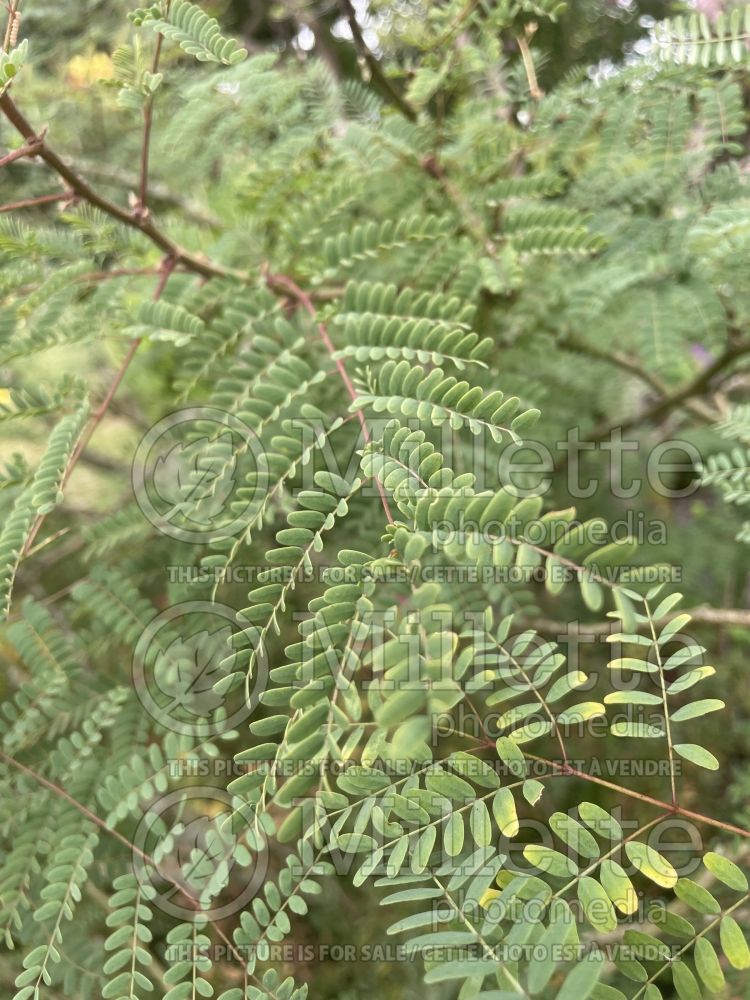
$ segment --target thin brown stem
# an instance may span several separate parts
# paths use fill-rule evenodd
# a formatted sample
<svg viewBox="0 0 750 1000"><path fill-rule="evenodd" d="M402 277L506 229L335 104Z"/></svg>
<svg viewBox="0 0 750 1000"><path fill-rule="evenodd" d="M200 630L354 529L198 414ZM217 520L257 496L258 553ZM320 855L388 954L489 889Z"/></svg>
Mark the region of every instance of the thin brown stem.
<svg viewBox="0 0 750 1000"><path fill-rule="evenodd" d="M417 117L416 111L396 88L383 71L377 58L365 41L361 28L357 20L354 8L350 0L340 0L340 6L349 26L358 55L361 61L367 68L370 78L383 95L410 121L415 121Z"/></svg>
<svg viewBox="0 0 750 1000"><path fill-rule="evenodd" d="M69 189L82 199L127 226L139 231L163 251L165 255L190 271L205 277L233 277L246 281L247 275L191 253L176 243L155 225L151 217L129 211L99 193L69 165L61 157L44 138L39 144L38 156L65 181ZM0 96L0 110L27 142L39 141L39 136L7 92Z"/></svg>
<svg viewBox="0 0 750 1000"><path fill-rule="evenodd" d="M60 786L42 776L32 769L0 750L0 759L30 777L39 784L62 799L82 813L86 818L136 853L149 863L153 864L152 859L124 836L108 824L83 804L74 798Z"/></svg>
<svg viewBox="0 0 750 1000"><path fill-rule="evenodd" d="M666 622L682 614L689 614L694 624L707 625L717 627L736 626L750 628L750 610L733 608L717 609L702 605L697 607L671 612L663 617ZM589 635L606 635L615 630L617 623L613 621L599 622L566 622L540 617L520 619L524 627L530 627L540 632L564 636L570 633L572 626L576 631ZM645 629L645 622L637 626L641 630Z"/></svg>
<svg viewBox="0 0 750 1000"><path fill-rule="evenodd" d="M316 322L318 333L333 361L350 398L354 402L357 398L357 394L341 358L335 357L336 349L329 335L325 324L317 322L317 314L312 298L288 276L281 274L268 274L266 280L270 288L287 294L296 300ZM387 519L390 524L394 523L387 496L380 480L376 476L375 480L380 496L382 505ZM367 444L372 440L363 412L358 409L357 414L361 426L363 438Z"/></svg>
<svg viewBox="0 0 750 1000"><path fill-rule="evenodd" d="M667 398L669 394L669 386L662 380L638 362L635 358L616 350L608 351L597 346L578 339L574 335L568 334L557 341L558 346L570 351L600 360L633 375L654 391L660 399ZM718 415L714 409L697 399L687 398L680 405L695 416L708 422L716 422Z"/></svg>
<svg viewBox="0 0 750 1000"><path fill-rule="evenodd" d="M662 420L678 407L687 405L689 401L709 390L714 379L741 357L750 353L750 340L737 343L732 343L710 364L690 380L670 393L660 398L640 412L624 420L608 422L594 429L588 440L594 444L608 439L613 432L629 430L636 426L651 423L655 424ZM560 465L567 464L567 452L565 459Z"/></svg>
<svg viewBox="0 0 750 1000"><path fill-rule="evenodd" d="M667 689L662 658L655 626L648 600L644 599L644 603L658 672L660 689L665 723L665 735L667 743L671 796L673 808L678 806L675 777L675 762L668 701Z"/></svg>
<svg viewBox="0 0 750 1000"><path fill-rule="evenodd" d="M114 268L110 270L96 271L89 272L76 276L72 279L77 283L89 283L102 282L114 278L141 276L158 276L161 272L161 267L134 267L132 268Z"/></svg>
<svg viewBox="0 0 750 1000"><path fill-rule="evenodd" d="M9 152L0 158L0 168L19 159L27 157L33 157L37 155L41 144L43 140L37 138L35 141L26 141L23 146Z"/></svg>
<svg viewBox="0 0 750 1000"><path fill-rule="evenodd" d="M750 838L750 830L745 829L675 804L670 803L585 772L579 770L569 765L562 765L546 758L531 754L525 753L526 758L551 766L560 776L571 776L592 782L648 804L653 805L666 811L702 823L707 824L744 838Z"/></svg>
<svg viewBox="0 0 750 1000"><path fill-rule="evenodd" d="M450 178L435 154L431 154L420 161L421 168L430 176L436 180L444 193L457 209L462 225L471 236L482 244L489 256L494 257L496 253L496 247L487 234L486 228L481 218L475 211L460 189Z"/></svg>
<svg viewBox="0 0 750 1000"><path fill-rule="evenodd" d="M90 418L88 423L71 454L61 480L60 488L64 489L72 473L93 435L106 413L142 341L140 337L132 340L124 358L100 405ZM165 258L159 273L159 279L153 297L154 302L159 300L174 269L175 261L171 258ZM22 559L28 556L46 515L40 513L35 520L23 549Z"/></svg>
<svg viewBox="0 0 750 1000"><path fill-rule="evenodd" d="M72 191L64 191L56 193L52 193L45 195L24 199L14 202L0 205L0 214L51 204L63 201L74 201L77 195Z"/></svg>
<svg viewBox="0 0 750 1000"><path fill-rule="evenodd" d="M138 211L143 215L148 215L148 184L150 145L153 123L153 118L155 95L151 94L145 102L143 113L144 128L141 155L140 182ZM152 66L152 74L156 74L158 70L163 42L163 35L158 32L156 41L155 50Z"/></svg>
<svg viewBox="0 0 750 1000"><path fill-rule="evenodd" d="M117 840L136 854L155 871L182 893L199 915L203 909L199 899L180 881L158 867L157 863L153 857L145 852L76 799L60 786L44 777L37 772L0 750L0 758L75 808L91 822ZM235 959L246 970L247 964L233 943L218 924L212 924L214 929ZM261 986L261 982L256 976L251 975L252 979ZM275 992L264 989L272 997L276 997Z"/></svg>
<svg viewBox="0 0 750 1000"><path fill-rule="evenodd" d="M10 0L7 6L8 12L8 18L5 29L3 45L3 50L7 52L16 45L20 23L20 8L21 0Z"/></svg>
<svg viewBox="0 0 750 1000"><path fill-rule="evenodd" d="M507 655L510 663L514 664L520 672L529 690L534 694L548 718L562 754L562 761L566 765L570 762L564 740L555 716L543 695L537 688L519 660L501 643L490 636L497 648Z"/></svg>

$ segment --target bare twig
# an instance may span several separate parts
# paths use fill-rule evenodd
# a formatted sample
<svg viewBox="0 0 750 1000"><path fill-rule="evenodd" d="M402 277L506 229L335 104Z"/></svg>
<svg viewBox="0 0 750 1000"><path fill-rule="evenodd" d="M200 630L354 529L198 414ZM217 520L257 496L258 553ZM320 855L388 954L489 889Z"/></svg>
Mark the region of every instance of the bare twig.
<svg viewBox="0 0 750 1000"><path fill-rule="evenodd" d="M9 152L0 158L0 168L19 159L38 155L40 147L43 142L43 138L37 137L36 139L25 142L23 146Z"/></svg>
<svg viewBox="0 0 750 1000"><path fill-rule="evenodd" d="M750 340L737 344L731 344L710 364L685 384L655 402L644 410L623 421L612 422L595 429L590 439L594 442L605 440L615 429L626 430L643 423L655 423L661 420L676 408L685 404L692 398L700 395L709 389L714 378L742 356L750 352Z"/></svg>
<svg viewBox="0 0 750 1000"><path fill-rule="evenodd" d="M14 202L0 205L0 214L4 214L15 211L66 201L70 202L75 201L77 195L72 191L64 191L57 193L52 193L45 195L24 199Z"/></svg>
<svg viewBox="0 0 750 1000"><path fill-rule="evenodd" d="M575 353L579 353L602 361L620 369L634 376L647 385L663 399L669 396L669 387L665 382L642 365L633 357L616 350L608 351L578 339L570 333L556 341L558 346ZM718 414L700 400L687 398L682 402L681 406L697 417L709 422L715 422Z"/></svg>
<svg viewBox="0 0 750 1000"><path fill-rule="evenodd" d="M496 247L488 236L484 223L461 191L448 175L436 155L430 154L420 161L421 168L430 176L436 180L445 194L457 209L463 225L474 238L483 245L489 256L494 257L496 253Z"/></svg>
<svg viewBox="0 0 750 1000"><path fill-rule="evenodd" d="M526 758L549 765L557 775L570 776L592 782L648 804L661 808L667 813L679 815L689 819L715 827L744 838L750 838L750 830L740 827L712 817L648 795L607 780L592 774L587 773L576 768L525 752ZM490 743L494 750L495 742Z"/></svg>

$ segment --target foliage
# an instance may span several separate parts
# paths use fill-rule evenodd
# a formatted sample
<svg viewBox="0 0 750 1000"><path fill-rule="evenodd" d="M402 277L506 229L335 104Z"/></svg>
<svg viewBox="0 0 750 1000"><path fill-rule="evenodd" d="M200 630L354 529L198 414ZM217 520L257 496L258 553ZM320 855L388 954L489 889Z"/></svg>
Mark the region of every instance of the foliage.
<svg viewBox="0 0 750 1000"><path fill-rule="evenodd" d="M665 20L644 35L638 58L556 76L534 39L561 40L567 13L558 2L373 6L363 23L342 3L363 81L305 53L301 29L290 52L233 40L209 11L185 0L162 0L112 27L100 52L61 66L38 15L10 24L0 66L3 175L10 198L0 217L1 423L15 451L0 472L0 601L4 616L0 780L3 784L0 976L14 1000L47 997L292 998L382 993L389 962L376 960L353 983L301 958L306 941L401 942L401 959L398 995L601 1000L740 994L750 968L746 831L730 810L747 786L747 749L716 733L727 712L747 731L748 698L738 683L750 621L734 597L746 584L748 527L732 517L750 499L747 404L750 208L746 167L746 12ZM655 477L654 458L677 448L692 461ZM354 938L348 914L368 910L363 938ZM319 52L339 40L316 22Z"/></svg>

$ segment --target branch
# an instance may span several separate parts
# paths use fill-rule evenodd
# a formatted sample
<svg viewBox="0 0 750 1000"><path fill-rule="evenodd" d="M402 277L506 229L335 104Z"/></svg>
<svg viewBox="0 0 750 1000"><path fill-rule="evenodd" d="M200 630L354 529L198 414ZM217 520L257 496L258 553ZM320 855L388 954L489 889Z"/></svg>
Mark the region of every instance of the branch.
<svg viewBox="0 0 750 1000"><path fill-rule="evenodd" d="M365 63L369 71L370 78L393 105L410 121L416 121L417 117L416 111L394 86L384 73L377 58L366 43L356 16L351 0L340 0L340 6L349 25L356 48L361 61Z"/></svg>
<svg viewBox="0 0 750 1000"><path fill-rule="evenodd" d="M60 786L50 781L4 752L0 749L0 758L26 775L30 777L39 784L67 802L79 811L90 821L139 855L148 863L153 864L153 859L84 805L74 798Z"/></svg>
<svg viewBox="0 0 750 1000"><path fill-rule="evenodd" d="M52 149L44 137L39 136L6 91L0 98L0 109L28 143L39 143L38 156L60 176L77 196L125 225L141 232L164 252L165 256L187 269L204 277L234 277L247 281L246 275L233 269L225 267L200 256L192 254L177 244L156 226L150 217L130 212L99 193Z"/></svg>
<svg viewBox="0 0 750 1000"><path fill-rule="evenodd" d="M673 612L665 616L665 620L670 620L681 614L689 614L692 620L697 624L719 627L731 626L750 628L750 610L740 609L718 609L702 605L682 611ZM590 635L608 635L617 623L613 621L588 623L584 622L564 622L542 617L522 618L523 625L543 633L565 635L572 631ZM639 628L645 628L645 623L638 625Z"/></svg>
<svg viewBox="0 0 750 1000"><path fill-rule="evenodd" d="M14 202L0 205L0 214L3 214L28 208L47 205L63 201L67 201L72 202L76 200L76 194L72 191L68 190L63 192L55 193L24 199Z"/></svg>
<svg viewBox="0 0 750 1000"><path fill-rule="evenodd" d="M553 768L555 774L563 776L571 776L592 782L643 802L663 809L666 813L679 815L692 820L712 826L745 838L750 838L750 830L714 818L659 799L574 768L569 765L561 764L543 757L524 752L524 756L532 760L546 764ZM495 748L495 742L490 742L490 747Z"/></svg>
<svg viewBox="0 0 750 1000"><path fill-rule="evenodd" d="M0 158L0 168L19 159L26 157L33 157L38 155L39 149L44 140L37 136L33 141L31 140L25 142L23 146L9 152Z"/></svg>
<svg viewBox="0 0 750 1000"><path fill-rule="evenodd" d="M317 314L311 298L306 292L294 283L292 279L285 275L278 275L268 274L266 279L268 285L272 290L289 295L297 301L315 321ZM318 322L317 327L319 335L332 359L350 398L354 402L357 398L357 394L341 359L334 357L336 350L335 346L331 340L325 324ZM380 480L376 476L375 480L387 520L390 524L394 523L385 490ZM371 437L363 412L358 409L357 414L362 430L363 437L366 443L370 443Z"/></svg>
<svg viewBox="0 0 750 1000"><path fill-rule="evenodd" d="M143 218L148 215L148 182L150 143L153 123L153 115L155 99L155 94L151 93L146 102L143 111L144 129L142 145L139 194L138 212ZM151 71L153 75L157 75L163 41L163 35L158 32L156 42L155 51Z"/></svg>
<svg viewBox="0 0 750 1000"><path fill-rule="evenodd" d="M608 423L594 430L590 440L594 442L604 440L615 430L626 430L643 423L657 422L667 416L672 410L687 403L691 398L700 395L709 389L712 381L717 375L739 358L750 352L750 341L731 345L709 365L684 385L658 400L650 406L624 421Z"/></svg>
<svg viewBox="0 0 750 1000"><path fill-rule="evenodd" d="M64 489L75 467L99 424L105 415L142 341L140 337L131 341L127 353L99 407L90 418L86 428L77 443L69 459L61 480L60 488ZM172 258L165 258L160 270L159 279L153 297L154 302L159 300L174 269L175 263ZM21 554L21 558L28 557L38 533L47 515L39 514L34 522Z"/></svg>
<svg viewBox="0 0 750 1000"><path fill-rule="evenodd" d="M577 339L574 335L567 334L556 342L559 346L574 353L579 353L605 362L631 374L647 385L662 398L668 397L669 393L668 385L633 358L618 351L609 352L593 345ZM709 422L716 422L717 414L699 400L685 399L682 404L685 409L690 411L696 416Z"/></svg>
<svg viewBox="0 0 750 1000"><path fill-rule="evenodd" d="M493 242L488 237L484 223L460 190L453 182L446 172L435 154L430 154L419 161L420 167L431 177L435 179L445 194L457 210L467 232L480 242L489 256L494 258L496 254L496 248Z"/></svg>
<svg viewBox="0 0 750 1000"><path fill-rule="evenodd" d="M15 759L0 749L0 758L75 808L91 822L126 846L162 877L180 891L195 908L197 913L201 913L203 909L201 902L186 885L167 872L160 869L155 859L103 820L82 803L77 800L61 787ZM228 936L224 932L218 923L214 922L212 926L227 947L229 952L246 972L247 963ZM277 994L265 986L263 993L278 1000ZM250 977L260 986L264 986L259 978L250 972Z"/></svg>

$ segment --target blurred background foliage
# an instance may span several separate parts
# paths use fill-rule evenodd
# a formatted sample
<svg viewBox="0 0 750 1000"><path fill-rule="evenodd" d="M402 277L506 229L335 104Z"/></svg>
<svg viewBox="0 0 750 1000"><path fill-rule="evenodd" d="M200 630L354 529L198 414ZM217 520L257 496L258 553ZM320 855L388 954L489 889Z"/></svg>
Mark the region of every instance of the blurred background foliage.
<svg viewBox="0 0 750 1000"><path fill-rule="evenodd" d="M548 441L577 418L589 429L647 406L651 394L591 355L602 339L637 358L639 343L650 370L673 387L701 372L701 364L721 349L727 322L686 245L686 227L707 205L738 197L746 213L748 75L738 69L730 80L738 128L696 165L671 155L668 143L651 159L662 134L627 83L627 67L637 62L654 21L686 8L676 3L576 0L553 23L526 17L541 89L552 96L536 110L532 105L513 36L491 39L474 51L470 37L449 51L457 55L430 106L447 120L446 162L458 171L469 198L480 204L493 183L492 156L513 151L519 124L538 114L536 134L519 142L535 169L565 176L571 205L596 212L595 226L610 244L589 281L615 286L623 258L641 257L646 275L633 296L610 294L591 320L567 294L588 264L539 258L527 266L518 285L510 272L482 285L479 300L482 331L498 339L503 387L539 404ZM241 66L220 83L173 48L164 56L164 97L157 103L151 202L175 238L252 270L279 244L310 193L325 196L334 184L336 153L292 143L268 166L263 158L314 117L317 106L298 104L299 72L329 100L325 72L310 69L316 59L339 81L360 81L362 67L341 9L334 3L264 3L257 0L229 0L202 5L255 54L276 53L287 85L265 95L261 109L232 102L252 81ZM30 0L24 7L22 33L33 41L33 60L23 78L23 106L33 121L48 124L56 144L109 195L122 199L136 188L140 120L116 102L116 48L132 39L127 3L104 0ZM613 521L628 514L664 521L667 541L643 548L643 559L680 565L687 606L745 609L750 595L749 549L735 540L744 518L706 487L681 500L644 492L629 501L617 501L605 482L580 508ZM60 522L72 513L93 524L119 504L122 472L140 435L161 413L177 365L170 345L154 342L132 370L76 480ZM731 781L702 772L693 779L684 804L750 823L750 688L747 677L750 629L729 624L701 626L720 667L712 692L729 703L717 740L717 722L702 720L695 729L720 756ZM447 51L423 52L423 30L441 4L373 1L354 5L369 46L399 88L414 99L425 67L438 66ZM148 285L148 279L117 290L93 288L84 303L92 318L106 311L115 332L113 343L70 342L36 354L23 376L37 382L56 378L62 368L86 377L95 395L103 392L129 329L124 318ZM311 980L315 997L353 1000L373 996L448 998L449 990L425 990L417 964L322 962L294 972ZM316 905L306 931L317 943L374 942L383 923L375 899L337 879ZM142 263L155 260L137 239L78 205L66 213L70 227L92 243L97 268L129 254ZM723 446L711 425L674 414L635 430L646 447L673 433L690 441L705 455ZM24 572L21 592L44 598L66 588L82 570L75 553ZM121 559L121 569L136 570L156 603L181 599L179 586L163 594L148 571L166 561L160 539L148 536L148 546ZM737 325L746 333L750 307L746 236L734 264L723 260ZM3 202L43 191L44 166L21 160L2 171ZM17 451L32 460L40 454L45 428L29 425L4 434L3 464ZM555 88L597 78L607 90L602 129L592 123L591 97L567 91L555 104ZM382 193L375 210L396 214L425 181L407 177L402 190ZM505 112L474 118L477 77L487 89L498 87ZM655 87L677 103L684 82L677 68ZM677 114L690 116L707 96L695 84ZM748 383L747 370L738 370L729 389L731 402L740 402ZM581 651L586 670L602 669L604 652L595 645ZM528 594L528 614L551 614L543 591ZM205 134L194 117L208 92L213 97ZM223 599L242 607L244 587L228 588ZM493 53L497 61L475 74L472 59ZM588 465L591 475L601 474L606 455L597 452ZM641 453L627 463L627 473L644 475ZM638 784L651 795L662 791L659 778ZM554 505L566 504L565 487L555 483ZM6 123L0 125L3 148L15 142ZM363 131L361 156L377 148ZM718 94L723 83L708 77L703 85ZM580 332L589 349L569 345ZM188 280L176 277L174 299ZM226 219L238 224L228 235L222 228ZM402 132L419 149L420 135ZM394 145L403 137L394 125Z"/></svg>

